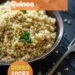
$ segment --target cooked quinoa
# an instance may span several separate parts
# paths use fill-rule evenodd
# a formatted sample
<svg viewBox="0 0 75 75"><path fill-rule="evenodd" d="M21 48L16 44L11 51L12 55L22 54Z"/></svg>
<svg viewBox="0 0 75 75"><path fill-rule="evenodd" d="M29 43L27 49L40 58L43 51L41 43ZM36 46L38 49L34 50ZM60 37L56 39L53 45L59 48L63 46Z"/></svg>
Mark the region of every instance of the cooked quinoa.
<svg viewBox="0 0 75 75"><path fill-rule="evenodd" d="M57 33L56 34L56 29L55 22L56 24L56 19L51 17L47 16L43 10L11 10L10 7L10 2L6 2L6 3L0 6L0 61L7 63L10 63L14 61L19 60L28 61L35 58L39 56L45 52L52 47L55 41Z"/></svg>

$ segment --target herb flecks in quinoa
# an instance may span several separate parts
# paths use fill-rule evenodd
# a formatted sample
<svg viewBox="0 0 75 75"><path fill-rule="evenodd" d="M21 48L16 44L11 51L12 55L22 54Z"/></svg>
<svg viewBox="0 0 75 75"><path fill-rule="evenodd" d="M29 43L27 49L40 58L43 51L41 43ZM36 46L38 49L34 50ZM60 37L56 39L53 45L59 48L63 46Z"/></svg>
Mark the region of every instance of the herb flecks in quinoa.
<svg viewBox="0 0 75 75"><path fill-rule="evenodd" d="M1 46L0 50L1 54L0 56L2 56L0 60L1 61L10 63L17 60L28 61L35 58L39 56L48 50L52 47L55 41L57 33L56 31L56 27L55 22L56 24L56 19L48 16L48 15L45 14L45 11L41 10L37 11L38 10L23 10L25 11L17 10L13 10L9 9L11 8L10 2L6 2L6 3L0 6L0 13L1 11L0 16L0 48ZM8 60L10 61L7 61Z"/></svg>

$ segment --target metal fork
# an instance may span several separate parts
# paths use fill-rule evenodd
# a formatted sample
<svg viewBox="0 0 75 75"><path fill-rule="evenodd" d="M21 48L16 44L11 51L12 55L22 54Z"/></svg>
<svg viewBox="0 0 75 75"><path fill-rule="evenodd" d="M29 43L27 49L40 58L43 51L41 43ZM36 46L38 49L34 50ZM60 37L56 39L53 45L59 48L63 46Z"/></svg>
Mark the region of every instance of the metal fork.
<svg viewBox="0 0 75 75"><path fill-rule="evenodd" d="M68 46L67 48L69 49L65 52L65 53L59 60L51 70L51 71L48 72L47 75L53 75L53 74L57 68L67 55L68 55L72 52L75 52L75 37Z"/></svg>

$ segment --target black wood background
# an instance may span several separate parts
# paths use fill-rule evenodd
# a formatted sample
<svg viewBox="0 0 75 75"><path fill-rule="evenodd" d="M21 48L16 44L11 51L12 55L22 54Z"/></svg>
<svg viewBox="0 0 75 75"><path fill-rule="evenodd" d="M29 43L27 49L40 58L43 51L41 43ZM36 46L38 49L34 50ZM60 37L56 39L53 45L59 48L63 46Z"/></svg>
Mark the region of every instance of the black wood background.
<svg viewBox="0 0 75 75"><path fill-rule="evenodd" d="M75 0L68 0L69 5L68 8L69 6L68 12L59 11L61 15L63 20L66 18L71 21L71 24L64 23L64 33L61 43L59 45L52 54L45 59L41 61L31 64L32 67L34 71L34 75L38 75L38 72L42 72L42 75L46 75L46 74L51 67L53 66L52 63L58 61L59 59L64 53L67 49L67 47L68 45L75 36ZM67 56L64 60L57 69L54 74L55 75L57 75L57 72L61 72L61 75L75 75L75 53L70 54L68 57ZM7 72L8 66L6 66L0 65L0 75L7 75ZM70 71L64 71L65 67L66 69L68 66L69 70ZM0 0L0 4L2 1L6 1L4 0ZM59 53L57 54L56 52L58 49Z"/></svg>

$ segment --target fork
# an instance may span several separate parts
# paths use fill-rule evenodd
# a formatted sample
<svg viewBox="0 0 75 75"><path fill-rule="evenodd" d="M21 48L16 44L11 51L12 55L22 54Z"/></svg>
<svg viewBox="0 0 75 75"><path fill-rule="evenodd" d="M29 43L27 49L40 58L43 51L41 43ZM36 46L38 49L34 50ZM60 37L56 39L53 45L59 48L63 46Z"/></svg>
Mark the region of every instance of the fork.
<svg viewBox="0 0 75 75"><path fill-rule="evenodd" d="M68 49L64 54L55 65L54 67L53 65L53 69L52 67L51 71L48 72L47 75L53 75L53 74L57 68L67 55L68 55L72 52L75 52L75 37L68 46L67 49L68 47Z"/></svg>

